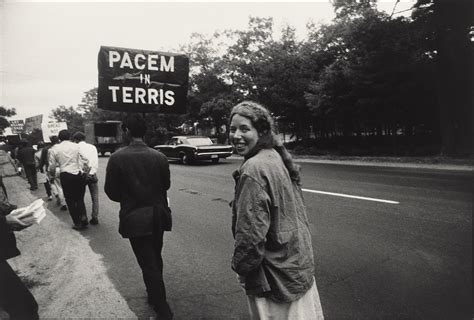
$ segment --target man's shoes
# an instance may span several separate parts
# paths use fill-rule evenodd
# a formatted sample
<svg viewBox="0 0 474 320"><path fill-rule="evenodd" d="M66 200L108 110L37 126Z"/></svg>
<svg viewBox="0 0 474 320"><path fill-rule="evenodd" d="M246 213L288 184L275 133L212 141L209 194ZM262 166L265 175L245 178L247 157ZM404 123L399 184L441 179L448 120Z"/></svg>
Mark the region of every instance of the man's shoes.
<svg viewBox="0 0 474 320"><path fill-rule="evenodd" d="M174 315L171 311L163 312L157 311L155 308L155 312L157 313L157 319L164 320L172 320Z"/></svg>
<svg viewBox="0 0 474 320"><path fill-rule="evenodd" d="M68 209L66 205L62 205L64 206L61 206L60 210L63 211L67 211Z"/></svg>
<svg viewBox="0 0 474 320"><path fill-rule="evenodd" d="M48 201L52 201L53 197L52 196L48 196Z"/></svg>
<svg viewBox="0 0 474 320"><path fill-rule="evenodd" d="M87 224L74 224L72 228L76 230L83 230L87 228Z"/></svg>
<svg viewBox="0 0 474 320"><path fill-rule="evenodd" d="M96 225L100 222L98 222L98 218L96 217L92 217L89 222L90 222L91 225Z"/></svg>
<svg viewBox="0 0 474 320"><path fill-rule="evenodd" d="M33 191L39 189L36 187L31 187L30 190Z"/></svg>
<svg viewBox="0 0 474 320"><path fill-rule="evenodd" d="M148 304L153 306L154 304L153 299L152 298L148 296L147 300Z"/></svg>
<svg viewBox="0 0 474 320"><path fill-rule="evenodd" d="M161 310L155 306L154 305L154 309L157 314L157 319L164 320L172 320L174 315L170 308L168 304L166 302L166 306L163 306ZM164 309L166 310L163 310Z"/></svg>

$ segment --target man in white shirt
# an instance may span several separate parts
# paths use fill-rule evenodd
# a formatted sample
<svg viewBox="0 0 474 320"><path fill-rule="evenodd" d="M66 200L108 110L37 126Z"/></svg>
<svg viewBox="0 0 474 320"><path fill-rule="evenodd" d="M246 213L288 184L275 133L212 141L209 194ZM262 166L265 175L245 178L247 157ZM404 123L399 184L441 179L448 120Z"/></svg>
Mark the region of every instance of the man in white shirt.
<svg viewBox="0 0 474 320"><path fill-rule="evenodd" d="M67 208L62 188L60 180L60 174L59 167L55 168L54 172L50 172L49 167L50 163L54 157L54 152L55 148L59 143L59 138L55 135L50 137L51 145L48 149L47 161L46 165L48 176L50 180L51 184L51 189L52 193L56 198L56 203L62 211L66 211Z"/></svg>
<svg viewBox="0 0 474 320"><path fill-rule="evenodd" d="M90 192L92 203L92 217L89 222L93 225L97 225L98 223L99 206L98 187L98 180L97 176L98 164L98 155L97 148L93 145L85 142L85 134L81 132L76 132L73 136L73 141L79 145L79 150L81 155L88 160L89 171L86 178L86 183Z"/></svg>
<svg viewBox="0 0 474 320"><path fill-rule="evenodd" d="M88 223L86 210L84 201L85 189L85 183L82 177L83 168L88 166L88 161L80 153L78 144L69 141L71 133L67 130L61 130L57 136L61 142L55 147L48 169L52 175L58 165L60 172L60 179L68 209L74 224L72 229L81 230L87 228Z"/></svg>

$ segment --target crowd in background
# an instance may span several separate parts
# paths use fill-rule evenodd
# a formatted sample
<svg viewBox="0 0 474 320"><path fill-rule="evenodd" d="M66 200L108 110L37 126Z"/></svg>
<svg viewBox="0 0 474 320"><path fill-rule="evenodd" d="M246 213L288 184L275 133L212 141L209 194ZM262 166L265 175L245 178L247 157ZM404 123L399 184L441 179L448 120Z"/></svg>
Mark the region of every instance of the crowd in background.
<svg viewBox="0 0 474 320"><path fill-rule="evenodd" d="M28 140L23 139L18 147L11 151L11 156L14 160L18 173L25 176L29 184L31 192L37 190L39 184L43 184L48 201L55 200L61 211L69 211L74 224L73 228L79 230L86 228L89 222L94 225L98 224L99 203L97 182L98 156L96 147L85 142L85 134L77 131L72 137L68 130L61 130L58 135L50 137L50 143L39 141L35 147ZM84 200L86 185L90 191L92 202L92 219L88 221Z"/></svg>

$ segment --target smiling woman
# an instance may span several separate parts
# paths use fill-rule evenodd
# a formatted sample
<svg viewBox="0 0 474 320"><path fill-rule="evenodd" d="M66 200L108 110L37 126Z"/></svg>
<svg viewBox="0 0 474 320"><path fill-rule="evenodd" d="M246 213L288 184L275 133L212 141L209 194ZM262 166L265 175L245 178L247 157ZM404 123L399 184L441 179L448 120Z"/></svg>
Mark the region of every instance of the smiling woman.
<svg viewBox="0 0 474 320"><path fill-rule="evenodd" d="M233 108L231 113L230 138L238 153L244 156L244 161L240 168L233 173L236 184L234 198L232 202L232 229L235 240L232 267L239 277L240 282L247 295L251 319L320 319L324 318L314 275L314 261L310 230L300 185L299 171L283 145L274 135L272 118L268 110L255 102L244 101Z"/></svg>

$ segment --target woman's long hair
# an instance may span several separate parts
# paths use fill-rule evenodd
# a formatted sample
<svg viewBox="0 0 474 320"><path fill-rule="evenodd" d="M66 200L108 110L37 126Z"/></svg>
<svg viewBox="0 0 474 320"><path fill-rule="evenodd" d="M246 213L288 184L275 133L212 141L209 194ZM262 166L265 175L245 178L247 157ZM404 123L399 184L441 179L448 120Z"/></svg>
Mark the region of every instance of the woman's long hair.
<svg viewBox="0 0 474 320"><path fill-rule="evenodd" d="M230 121L232 120L233 116L237 114L249 119L259 135L259 139L254 149L250 151L252 155L262 149L275 149L281 157L283 162L289 173L291 180L301 186L300 170L300 166L295 164L291 156L275 132L274 122L268 110L258 103L251 101L244 101L234 106L230 114Z"/></svg>

